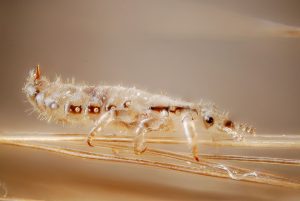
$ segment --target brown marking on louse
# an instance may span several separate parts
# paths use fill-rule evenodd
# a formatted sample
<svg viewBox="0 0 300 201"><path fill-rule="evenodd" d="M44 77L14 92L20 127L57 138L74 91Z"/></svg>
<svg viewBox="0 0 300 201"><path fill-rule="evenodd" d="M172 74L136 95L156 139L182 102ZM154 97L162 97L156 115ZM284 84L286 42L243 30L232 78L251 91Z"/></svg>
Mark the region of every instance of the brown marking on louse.
<svg viewBox="0 0 300 201"><path fill-rule="evenodd" d="M36 98L36 97L40 92L40 90L38 89L36 89L34 94L34 98Z"/></svg>
<svg viewBox="0 0 300 201"><path fill-rule="evenodd" d="M82 106L80 105L76 106L78 105L70 105L69 108L69 113L76 114L80 114L82 111Z"/></svg>
<svg viewBox="0 0 300 201"><path fill-rule="evenodd" d="M173 106L169 107L169 112L177 114L177 113L181 113L183 110L190 109L189 107L176 106Z"/></svg>
<svg viewBox="0 0 300 201"><path fill-rule="evenodd" d="M175 106L152 106L151 105L150 110L154 111L159 112L165 111L177 114L178 113L182 112L183 110L187 110L191 109L189 107Z"/></svg>
<svg viewBox="0 0 300 201"><path fill-rule="evenodd" d="M158 112L160 112L165 111L163 110L169 111L169 106L152 106L151 105L150 110Z"/></svg>
<svg viewBox="0 0 300 201"><path fill-rule="evenodd" d="M228 128L234 128L234 124L231 120L227 120L224 122L224 126Z"/></svg>
<svg viewBox="0 0 300 201"><path fill-rule="evenodd" d="M124 108L129 108L130 104L131 106L131 102L132 101L128 100L124 102L123 105Z"/></svg>
<svg viewBox="0 0 300 201"><path fill-rule="evenodd" d="M100 112L100 107L98 106L93 105L89 105L88 108L88 113L91 114L99 114Z"/></svg>
<svg viewBox="0 0 300 201"><path fill-rule="evenodd" d="M109 104L106 108L106 111L109 111L116 108L116 106L112 104L110 106Z"/></svg>

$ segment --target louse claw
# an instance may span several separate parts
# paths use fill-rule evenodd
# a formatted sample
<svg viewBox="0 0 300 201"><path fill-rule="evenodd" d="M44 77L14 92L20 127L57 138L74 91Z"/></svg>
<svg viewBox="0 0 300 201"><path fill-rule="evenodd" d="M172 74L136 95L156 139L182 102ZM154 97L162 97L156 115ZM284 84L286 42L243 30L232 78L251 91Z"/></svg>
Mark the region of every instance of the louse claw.
<svg viewBox="0 0 300 201"><path fill-rule="evenodd" d="M90 147L94 147L93 143L92 145L92 140L88 139L87 142L87 143Z"/></svg>
<svg viewBox="0 0 300 201"><path fill-rule="evenodd" d="M94 145L92 143L94 137L93 132L89 134L87 138L86 143L89 145L87 146L94 147Z"/></svg>

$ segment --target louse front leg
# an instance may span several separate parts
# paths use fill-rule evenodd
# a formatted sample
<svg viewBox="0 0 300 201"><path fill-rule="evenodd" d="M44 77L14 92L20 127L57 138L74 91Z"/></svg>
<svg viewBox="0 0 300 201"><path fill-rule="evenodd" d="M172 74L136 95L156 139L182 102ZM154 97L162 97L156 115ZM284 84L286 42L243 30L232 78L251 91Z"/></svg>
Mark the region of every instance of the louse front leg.
<svg viewBox="0 0 300 201"><path fill-rule="evenodd" d="M190 148L192 152L193 156L196 161L199 161L198 150L198 134L196 130L195 123L193 119L192 114L188 112L183 115L182 121L184 132Z"/></svg>
<svg viewBox="0 0 300 201"><path fill-rule="evenodd" d="M110 123L115 120L115 110L111 110L101 115L101 116L96 122L94 127L91 130L87 138L87 144L92 147L94 147L93 146L92 142L96 134L96 133L101 132L101 131L103 128L104 127Z"/></svg>

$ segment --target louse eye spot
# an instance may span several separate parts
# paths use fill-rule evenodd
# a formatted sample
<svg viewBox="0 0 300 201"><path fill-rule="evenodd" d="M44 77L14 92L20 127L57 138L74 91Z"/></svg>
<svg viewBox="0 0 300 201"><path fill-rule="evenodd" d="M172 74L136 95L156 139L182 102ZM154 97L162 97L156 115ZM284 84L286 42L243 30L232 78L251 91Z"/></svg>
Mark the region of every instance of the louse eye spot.
<svg viewBox="0 0 300 201"><path fill-rule="evenodd" d="M88 105L88 112L91 114L99 114L100 112L100 107L98 106L94 106L90 105L89 107Z"/></svg>
<svg viewBox="0 0 300 201"><path fill-rule="evenodd" d="M82 111L82 106L78 105L80 106L70 105L69 110L70 113L75 114L80 114Z"/></svg>

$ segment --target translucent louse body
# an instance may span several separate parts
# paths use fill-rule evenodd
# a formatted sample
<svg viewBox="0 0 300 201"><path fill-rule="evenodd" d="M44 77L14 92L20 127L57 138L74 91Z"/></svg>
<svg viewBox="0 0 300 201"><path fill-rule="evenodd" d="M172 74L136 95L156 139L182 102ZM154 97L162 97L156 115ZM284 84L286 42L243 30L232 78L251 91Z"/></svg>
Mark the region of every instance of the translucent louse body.
<svg viewBox="0 0 300 201"><path fill-rule="evenodd" d="M228 118L228 114L219 112L214 105L201 103L197 104L174 99L166 96L153 94L134 88L127 88L119 86L97 86L77 85L70 83L63 83L58 79L51 83L47 78L41 75L39 65L33 70L31 71L23 90L26 94L29 101L33 106L45 119L66 124L79 124L93 125L87 138L87 142L91 147L93 138L97 133L101 134L101 132L106 126L111 125L117 129L118 126L126 127L128 131L134 133L134 151L138 154L142 153L147 149L146 141L147 137L152 131L161 132L173 132L181 128L195 159L198 160L198 133L204 130L213 134L225 136L233 140L241 140L246 133L254 134L254 129L244 124L235 123Z"/></svg>

